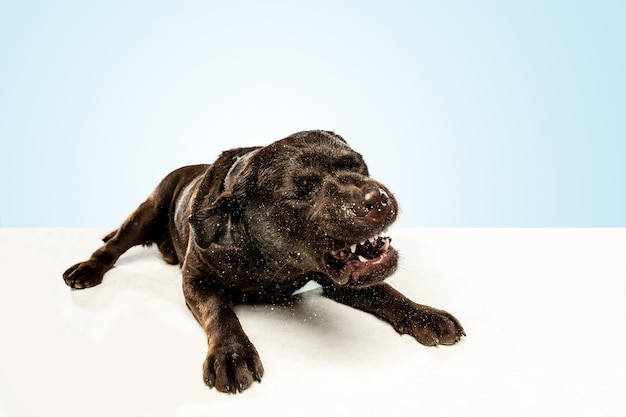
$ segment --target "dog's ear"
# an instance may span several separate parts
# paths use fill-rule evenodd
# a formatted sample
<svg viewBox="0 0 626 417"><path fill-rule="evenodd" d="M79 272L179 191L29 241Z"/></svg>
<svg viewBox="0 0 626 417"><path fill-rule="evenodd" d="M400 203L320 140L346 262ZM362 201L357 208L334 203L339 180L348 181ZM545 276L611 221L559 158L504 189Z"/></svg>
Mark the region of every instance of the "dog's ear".
<svg viewBox="0 0 626 417"><path fill-rule="evenodd" d="M236 238L235 234L237 227L238 219L237 215L239 207L233 194L236 185L245 179L244 173L251 157L259 147L251 148L238 148L223 152L217 160L207 170L193 200L189 222L196 243L202 248L206 249L213 243L224 245L234 245Z"/></svg>
<svg viewBox="0 0 626 417"><path fill-rule="evenodd" d="M204 249L208 248L213 243L217 243L223 245L231 245L235 242L232 235L234 203L231 192L223 192L210 207L197 210L193 212L189 219L190 226L195 240L200 247Z"/></svg>

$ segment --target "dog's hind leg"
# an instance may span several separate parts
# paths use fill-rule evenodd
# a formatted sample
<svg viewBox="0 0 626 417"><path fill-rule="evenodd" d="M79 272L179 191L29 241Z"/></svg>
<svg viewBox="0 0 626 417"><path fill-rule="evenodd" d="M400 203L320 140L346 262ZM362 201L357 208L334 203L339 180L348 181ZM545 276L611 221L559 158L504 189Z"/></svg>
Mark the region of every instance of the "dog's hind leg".
<svg viewBox="0 0 626 417"><path fill-rule="evenodd" d="M67 269L63 275L66 284L75 289L81 289L91 287L101 283L104 275L114 264L122 254L135 245L157 243L161 246L164 241L163 237L167 229L169 203L161 193L155 192L131 214L119 228L104 238L104 245L95 251L88 260L78 263Z"/></svg>
<svg viewBox="0 0 626 417"><path fill-rule="evenodd" d="M163 256L168 263L175 264L179 262L169 231L170 218L172 207L175 197L182 187L207 170L208 165L194 165L181 168L172 172L163 179L152 193L122 224L118 229L107 235L104 239L104 245L95 251L88 260L74 265L64 272L63 277L67 285L76 289L92 287L101 283L104 275L114 264L121 255L135 245L156 243Z"/></svg>

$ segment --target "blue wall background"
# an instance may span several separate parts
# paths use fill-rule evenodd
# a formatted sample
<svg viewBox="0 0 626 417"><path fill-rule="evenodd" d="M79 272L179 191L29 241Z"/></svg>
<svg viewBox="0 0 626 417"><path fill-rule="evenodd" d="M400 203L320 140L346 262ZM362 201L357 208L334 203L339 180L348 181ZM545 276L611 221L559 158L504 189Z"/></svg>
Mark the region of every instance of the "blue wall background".
<svg viewBox="0 0 626 417"><path fill-rule="evenodd" d="M8 1L0 3L0 191L0 227L117 226L169 171L186 164L212 161L223 148L267 143L299 130L320 128L338 131L366 157L372 174L394 190L403 208L398 226L626 226L626 126L626 3L623 1L323 1L107 1Z"/></svg>

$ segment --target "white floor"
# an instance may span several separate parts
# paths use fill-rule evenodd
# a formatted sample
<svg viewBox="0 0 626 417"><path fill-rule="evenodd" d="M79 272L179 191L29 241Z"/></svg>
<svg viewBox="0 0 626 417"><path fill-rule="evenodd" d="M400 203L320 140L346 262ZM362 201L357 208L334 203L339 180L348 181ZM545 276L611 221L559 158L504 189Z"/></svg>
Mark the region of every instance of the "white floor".
<svg viewBox="0 0 626 417"><path fill-rule="evenodd" d="M206 349L204 334L185 306L181 292L178 268L164 264L154 249L136 248L123 257L98 288L72 292L61 280L63 269L87 257L107 231L98 229L0 229L0 416L212 416L223 415L314 416L325 415L366 416L626 416L626 230L622 229L400 229L390 233L403 258L400 270L388 281L418 302L446 309L459 317L469 335L454 347L424 348L408 336L398 336L389 326L373 317L325 299L315 290L304 293L302 301L293 307L250 306L237 308L244 327L259 351L266 370L265 379L241 395L229 396L204 387L200 375Z"/></svg>

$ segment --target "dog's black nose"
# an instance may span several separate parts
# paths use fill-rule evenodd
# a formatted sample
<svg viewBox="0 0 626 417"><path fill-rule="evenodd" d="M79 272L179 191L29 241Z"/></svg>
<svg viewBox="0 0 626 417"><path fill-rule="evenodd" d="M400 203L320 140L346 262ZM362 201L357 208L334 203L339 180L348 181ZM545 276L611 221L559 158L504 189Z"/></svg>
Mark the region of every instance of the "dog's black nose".
<svg viewBox="0 0 626 417"><path fill-rule="evenodd" d="M352 208L355 214L359 217L372 222L382 222L389 216L393 208L389 196L386 191L378 187L369 187L362 189L354 196L355 200Z"/></svg>

